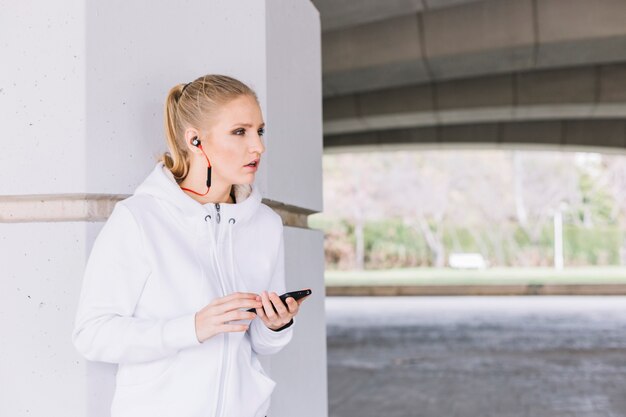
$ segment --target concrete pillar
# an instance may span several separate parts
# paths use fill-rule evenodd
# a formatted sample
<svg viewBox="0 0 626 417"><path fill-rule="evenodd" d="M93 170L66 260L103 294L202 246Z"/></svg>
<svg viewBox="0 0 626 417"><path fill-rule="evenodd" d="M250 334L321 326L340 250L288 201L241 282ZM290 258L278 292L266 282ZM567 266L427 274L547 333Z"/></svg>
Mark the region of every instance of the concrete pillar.
<svg viewBox="0 0 626 417"><path fill-rule="evenodd" d="M318 12L308 0L241 1L193 0L178 5L167 1L49 2L38 0L19 2L0 0L0 53L0 113L2 117L0 164L0 381L0 415L25 416L66 415L108 417L116 365L87 361L76 353L70 339L85 264L93 242L116 201L129 195L151 170L158 155L165 150L161 110L169 87L207 73L224 73L240 79L257 91L266 124L266 152L256 180L266 203L281 213L285 224L287 288L312 287L315 295L305 302L292 343L279 354L263 360L276 383L270 417L291 416L296 405L300 416L327 416L327 402L322 231L307 229L307 215L322 210L321 166L322 146L320 27Z"/></svg>

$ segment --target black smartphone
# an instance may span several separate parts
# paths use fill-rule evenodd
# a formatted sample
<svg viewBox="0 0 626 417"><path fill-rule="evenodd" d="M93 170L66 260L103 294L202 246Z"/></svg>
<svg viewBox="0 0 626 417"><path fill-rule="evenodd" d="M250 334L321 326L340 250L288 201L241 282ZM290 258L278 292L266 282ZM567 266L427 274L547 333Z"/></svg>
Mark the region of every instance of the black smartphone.
<svg viewBox="0 0 626 417"><path fill-rule="evenodd" d="M311 289L303 289L305 290L300 290L296 291L288 292L284 294L280 295L279 299L280 298L286 306L287 306L285 302L287 298L291 297L295 299L296 300L298 300L312 294L312 293ZM256 312L256 308L251 308L245 311L252 312Z"/></svg>

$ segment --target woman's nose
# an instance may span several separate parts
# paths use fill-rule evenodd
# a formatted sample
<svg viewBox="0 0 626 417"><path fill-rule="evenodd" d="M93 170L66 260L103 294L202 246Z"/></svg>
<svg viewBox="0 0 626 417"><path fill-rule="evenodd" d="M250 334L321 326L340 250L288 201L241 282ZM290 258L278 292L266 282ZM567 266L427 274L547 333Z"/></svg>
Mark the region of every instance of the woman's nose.
<svg viewBox="0 0 626 417"><path fill-rule="evenodd" d="M256 152L258 152L260 154L264 152L265 148L265 147L263 143L261 135L257 135L257 136L254 141L253 147L252 147L251 151Z"/></svg>

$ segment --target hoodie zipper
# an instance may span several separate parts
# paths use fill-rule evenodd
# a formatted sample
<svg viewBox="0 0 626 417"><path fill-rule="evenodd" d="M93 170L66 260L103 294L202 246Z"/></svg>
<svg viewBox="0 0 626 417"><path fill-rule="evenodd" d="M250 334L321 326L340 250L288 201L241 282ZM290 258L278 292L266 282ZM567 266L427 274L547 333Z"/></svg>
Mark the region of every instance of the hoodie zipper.
<svg viewBox="0 0 626 417"><path fill-rule="evenodd" d="M229 360L228 352L229 342L229 332L223 332L224 343L224 347L222 355L222 361L223 365L221 369L218 396L218 400L216 410L216 417L220 417L222 414L225 379L227 375ZM215 204L216 212L216 219L217 225L216 229L217 233L216 240L216 254L217 262L219 262L219 225L221 218L219 202ZM226 296L226 288L222 287L223 296ZM219 283L226 283L223 276Z"/></svg>

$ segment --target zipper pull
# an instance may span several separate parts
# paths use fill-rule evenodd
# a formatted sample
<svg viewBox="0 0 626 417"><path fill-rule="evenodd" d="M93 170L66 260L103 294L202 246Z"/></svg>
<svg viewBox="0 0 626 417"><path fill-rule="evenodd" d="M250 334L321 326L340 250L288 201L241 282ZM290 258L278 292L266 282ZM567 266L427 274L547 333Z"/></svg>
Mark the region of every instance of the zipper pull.
<svg viewBox="0 0 626 417"><path fill-rule="evenodd" d="M220 223L221 216L219 210L220 210L220 206L219 203L216 203L216 208L217 212L216 217L217 223Z"/></svg>

